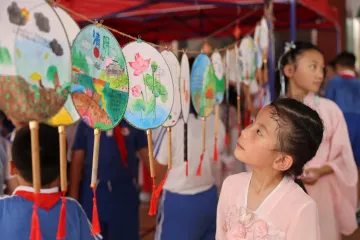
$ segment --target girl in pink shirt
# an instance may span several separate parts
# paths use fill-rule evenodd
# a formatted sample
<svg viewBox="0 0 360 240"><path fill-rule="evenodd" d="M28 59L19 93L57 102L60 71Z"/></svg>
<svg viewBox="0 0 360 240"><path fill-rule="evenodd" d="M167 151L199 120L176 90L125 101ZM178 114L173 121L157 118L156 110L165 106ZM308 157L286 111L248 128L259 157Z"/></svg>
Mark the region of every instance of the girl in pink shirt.
<svg viewBox="0 0 360 240"><path fill-rule="evenodd" d="M320 240L317 208L315 203L294 180L294 177L301 176L304 164L314 157L323 137L324 127L318 113L302 103L290 98L284 98L273 102L259 111L254 123L243 130L237 144L234 154L237 159L251 166L252 173L242 173L228 177L223 184L217 210L217 225L216 240L224 240Z"/></svg>
<svg viewBox="0 0 360 240"><path fill-rule="evenodd" d="M280 69L286 84L286 96L302 100L304 103L317 111L324 123L325 130L321 145L315 156L305 167L302 179L309 194L316 203L318 208L321 240L340 240L342 235L351 235L357 228L356 216L357 196L357 185L358 175L347 127L343 114L339 107L332 101L315 95L314 93L318 92L324 78L324 59L323 55L319 49L310 43L304 42L288 43L288 47L280 61Z"/></svg>

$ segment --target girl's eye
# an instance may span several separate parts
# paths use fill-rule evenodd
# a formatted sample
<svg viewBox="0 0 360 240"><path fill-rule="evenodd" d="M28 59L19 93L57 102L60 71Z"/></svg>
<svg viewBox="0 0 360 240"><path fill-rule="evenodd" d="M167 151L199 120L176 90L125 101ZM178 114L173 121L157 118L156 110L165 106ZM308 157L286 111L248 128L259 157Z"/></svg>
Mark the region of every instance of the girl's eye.
<svg viewBox="0 0 360 240"><path fill-rule="evenodd" d="M310 66L311 71L312 70L316 70L316 65L314 64Z"/></svg>
<svg viewBox="0 0 360 240"><path fill-rule="evenodd" d="M262 134L260 130L258 128L257 133L258 135L262 136Z"/></svg>

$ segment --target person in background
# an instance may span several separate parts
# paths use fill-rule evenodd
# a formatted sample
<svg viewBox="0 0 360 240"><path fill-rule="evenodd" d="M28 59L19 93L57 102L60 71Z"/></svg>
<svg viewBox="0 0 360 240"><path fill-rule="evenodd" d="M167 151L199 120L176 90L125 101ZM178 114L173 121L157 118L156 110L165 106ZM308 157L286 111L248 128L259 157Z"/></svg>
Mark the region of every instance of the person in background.
<svg viewBox="0 0 360 240"><path fill-rule="evenodd" d="M13 118L9 116L9 117L6 118L10 121L10 123L13 127L12 131L8 134L5 141L1 141L5 144L2 145L5 147L6 151L6 157L7 161L5 165L3 166L6 166L5 172L6 176L5 189L5 193L8 194L12 194L15 189L18 185L17 178L13 175L10 172L9 164L11 163L12 159L12 155L11 148L17 132L24 127L26 127L28 124L24 122L18 121Z"/></svg>
<svg viewBox="0 0 360 240"><path fill-rule="evenodd" d="M352 148L355 160L356 161L360 178L360 80L356 76L355 68L356 58L354 54L347 52L343 52L336 57L336 70L337 74L328 82L325 93L325 97L332 100L339 106L343 113L346 121L350 138ZM360 208L360 179L359 177L358 190L358 200L359 198L358 211Z"/></svg>
<svg viewBox="0 0 360 240"><path fill-rule="evenodd" d="M206 151L203 157L201 171L200 175L198 170L202 148L202 137L203 121L197 115L191 102L189 119L188 120L188 176L186 176L186 163L184 160L184 122L182 118L172 129L172 168L169 173L165 182L158 210L158 217L155 240L214 240L216 228L216 210L218 199L218 192L215 183L215 178L216 164L213 159L214 149L214 134L215 118L213 114L206 118ZM158 164L157 178L163 179L167 170L168 156L168 136L164 127L154 140L154 156ZM219 122L217 148L219 156L225 149L225 128L221 120Z"/></svg>
<svg viewBox="0 0 360 240"><path fill-rule="evenodd" d="M335 64L335 60L331 60L326 67L325 72L325 78L321 86L319 91L319 95L323 97L325 96L325 92L327 84L331 78L333 78L336 74Z"/></svg>
<svg viewBox="0 0 360 240"><path fill-rule="evenodd" d="M347 125L343 114L341 110L333 101L316 95L324 78L324 69L325 67L323 54L317 47L310 43L298 41L290 44L291 47L286 48L284 53L280 59L280 70L284 77L286 84L286 96L302 101L307 105L317 111L324 123L325 128L322 142L314 158L307 163L304 168L304 172L301 178L305 185L307 192L316 202L319 213L320 231L321 239L328 240L340 240L342 235L351 235L357 228L357 224L355 215L357 202L357 188L358 174L351 146Z"/></svg>
<svg viewBox="0 0 360 240"><path fill-rule="evenodd" d="M101 229L101 234L104 240L113 240L124 239L139 240L139 196L136 182L138 170L138 158L144 160L148 164L148 156L147 137L145 132L134 128L124 120L114 129L101 133L100 142L98 173L98 181L96 190L98 211ZM69 195L74 198L79 200L89 219L92 219L93 199L93 191L90 187L91 181L94 135L94 130L86 125L84 122L80 122L78 126L74 143L72 147L73 151L70 167L70 174Z"/></svg>
<svg viewBox="0 0 360 240"><path fill-rule="evenodd" d="M37 227L32 225L32 216L35 199L34 194L32 168L31 139L31 133L29 127L27 126L17 131L12 148L12 153L13 159L11 163L11 172L17 177L20 186L16 188L13 195L9 197L0 198L0 223L1 239L7 239L18 240L29 239L33 227ZM37 201L38 208L37 211L39 219L41 235L42 239L56 239L60 214L62 203L61 194L58 187L60 175L59 146L59 139L57 129L44 124L40 124L39 133L39 149L40 163L41 189ZM67 198L66 205L66 233L67 239L75 239L82 240L99 239L98 236L91 236L91 227L85 213L78 203L73 199Z"/></svg>

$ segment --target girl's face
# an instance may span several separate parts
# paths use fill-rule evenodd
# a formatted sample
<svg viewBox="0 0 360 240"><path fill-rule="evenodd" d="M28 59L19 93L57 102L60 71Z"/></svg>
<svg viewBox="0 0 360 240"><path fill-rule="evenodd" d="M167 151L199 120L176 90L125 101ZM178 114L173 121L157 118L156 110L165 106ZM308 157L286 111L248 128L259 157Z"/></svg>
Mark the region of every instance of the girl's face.
<svg viewBox="0 0 360 240"><path fill-rule="evenodd" d="M308 50L299 55L296 60L296 64L290 64L284 67L284 71L290 82L290 86L298 88L297 90L307 93L310 92L318 92L324 79L324 69L325 67L323 55L319 52L315 50Z"/></svg>
<svg viewBox="0 0 360 240"><path fill-rule="evenodd" d="M275 159L279 157L279 152L273 150L276 148L278 139L277 132L278 124L272 117L272 106L267 106L260 110L254 122L241 132L241 135L238 140L236 148L234 152L235 157L239 160L245 163L252 165L252 167L261 168L272 167Z"/></svg>

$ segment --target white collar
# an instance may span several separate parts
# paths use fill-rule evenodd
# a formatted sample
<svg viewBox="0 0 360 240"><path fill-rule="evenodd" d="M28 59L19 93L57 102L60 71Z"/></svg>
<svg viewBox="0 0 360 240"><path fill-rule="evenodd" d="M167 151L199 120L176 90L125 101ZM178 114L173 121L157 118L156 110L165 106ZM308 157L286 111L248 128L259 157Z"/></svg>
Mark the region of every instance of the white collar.
<svg viewBox="0 0 360 240"><path fill-rule="evenodd" d="M25 186L18 186L14 191L12 195L15 195L17 191L23 191L30 192L34 192L34 188L33 187ZM53 187L55 188L44 189L40 189L40 193L44 193L47 194L59 192L59 188L57 187Z"/></svg>
<svg viewBox="0 0 360 240"><path fill-rule="evenodd" d="M340 72L339 75L349 75L353 77L356 77L356 73L354 71L350 70L344 70Z"/></svg>

